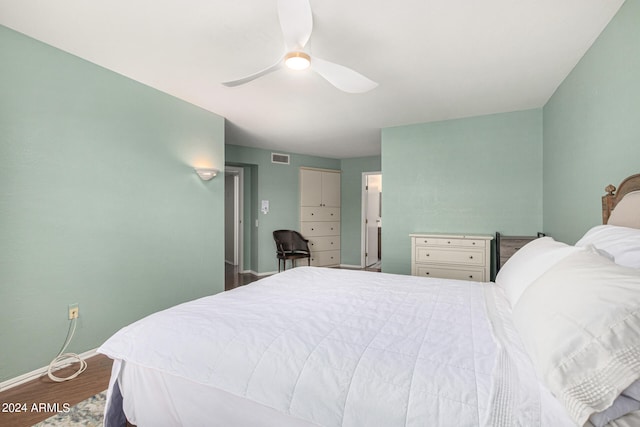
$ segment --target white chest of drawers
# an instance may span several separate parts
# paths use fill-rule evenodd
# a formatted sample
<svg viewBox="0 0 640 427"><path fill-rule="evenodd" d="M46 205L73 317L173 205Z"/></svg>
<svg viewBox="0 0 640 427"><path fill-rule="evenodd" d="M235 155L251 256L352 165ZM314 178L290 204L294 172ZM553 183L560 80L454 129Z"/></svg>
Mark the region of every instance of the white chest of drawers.
<svg viewBox="0 0 640 427"><path fill-rule="evenodd" d="M309 242L309 247L311 251L311 266L338 266L341 261L340 240L341 228L340 224L341 216L341 196L340 189L341 175L340 171L308 168L302 167L300 171L300 232Z"/></svg>
<svg viewBox="0 0 640 427"><path fill-rule="evenodd" d="M430 234L416 233L411 235L411 274L416 276L431 277L487 282L490 280L491 252L491 245L492 235Z"/></svg>

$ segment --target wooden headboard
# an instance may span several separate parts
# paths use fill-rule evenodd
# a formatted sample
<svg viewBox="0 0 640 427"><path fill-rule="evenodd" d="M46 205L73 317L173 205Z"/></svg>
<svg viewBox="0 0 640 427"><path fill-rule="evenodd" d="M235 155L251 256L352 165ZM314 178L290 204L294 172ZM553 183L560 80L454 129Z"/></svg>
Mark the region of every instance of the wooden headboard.
<svg viewBox="0 0 640 427"><path fill-rule="evenodd" d="M631 192L640 190L640 174L636 174L628 177L621 182L616 191L616 187L612 185L608 185L604 190L608 193L602 197L602 210L603 224L607 224L610 214L620 200L627 194Z"/></svg>

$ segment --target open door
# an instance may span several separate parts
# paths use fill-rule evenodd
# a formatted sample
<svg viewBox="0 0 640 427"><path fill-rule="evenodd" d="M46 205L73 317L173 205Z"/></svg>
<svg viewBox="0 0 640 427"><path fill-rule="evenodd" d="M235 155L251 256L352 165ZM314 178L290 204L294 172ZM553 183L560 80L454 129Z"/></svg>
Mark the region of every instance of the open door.
<svg viewBox="0 0 640 427"><path fill-rule="evenodd" d="M364 173L364 180L363 202L364 242L364 266L367 268L375 268L379 266L381 259L381 241L380 241L382 222L381 215L382 173Z"/></svg>
<svg viewBox="0 0 640 427"><path fill-rule="evenodd" d="M226 166L225 171L225 262L235 267L238 271L242 271L243 267L242 256L243 251L242 246L243 241L242 236L242 220L243 216L242 209L243 168Z"/></svg>

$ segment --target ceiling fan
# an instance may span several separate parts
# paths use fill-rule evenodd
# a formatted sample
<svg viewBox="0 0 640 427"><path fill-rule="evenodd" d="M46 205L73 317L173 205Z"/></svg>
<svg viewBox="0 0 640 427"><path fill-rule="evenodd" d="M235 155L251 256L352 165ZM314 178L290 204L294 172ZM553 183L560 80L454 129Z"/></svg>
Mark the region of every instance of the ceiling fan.
<svg viewBox="0 0 640 427"><path fill-rule="evenodd" d="M359 73L349 68L311 55L304 51L313 29L312 11L309 0L278 0L278 9L279 19L286 46L286 53L274 64L260 71L240 79L221 83L229 88L241 85L278 70L285 66L295 70L304 70L310 68L340 90L350 93L362 93L374 89L378 84Z"/></svg>

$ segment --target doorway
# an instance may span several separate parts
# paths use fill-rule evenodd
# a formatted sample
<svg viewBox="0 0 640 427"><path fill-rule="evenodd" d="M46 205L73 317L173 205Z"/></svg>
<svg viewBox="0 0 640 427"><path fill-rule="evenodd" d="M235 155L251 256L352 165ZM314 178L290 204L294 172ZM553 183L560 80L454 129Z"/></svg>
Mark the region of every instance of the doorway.
<svg viewBox="0 0 640 427"><path fill-rule="evenodd" d="M243 189L244 168L227 166L225 168L225 264L233 266L236 271L243 272Z"/></svg>
<svg viewBox="0 0 640 427"><path fill-rule="evenodd" d="M362 248L361 265L365 268L379 269L381 264L382 250L381 240L382 220L381 216L382 210L382 176L381 172L363 172L363 179L362 204Z"/></svg>

